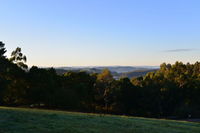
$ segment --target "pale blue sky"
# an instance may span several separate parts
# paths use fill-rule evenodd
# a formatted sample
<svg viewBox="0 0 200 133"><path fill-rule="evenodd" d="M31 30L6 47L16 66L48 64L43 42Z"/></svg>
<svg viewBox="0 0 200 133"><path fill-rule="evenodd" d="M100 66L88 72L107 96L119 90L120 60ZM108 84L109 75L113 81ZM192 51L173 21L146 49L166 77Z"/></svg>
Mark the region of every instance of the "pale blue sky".
<svg viewBox="0 0 200 133"><path fill-rule="evenodd" d="M96 65L100 66L111 65L158 65L164 62L174 63L176 61L190 62L193 63L200 60L200 0L0 0L0 40L6 43L8 54L18 46L22 48L23 53L27 55L29 66L33 65L44 66L92 66Z"/></svg>

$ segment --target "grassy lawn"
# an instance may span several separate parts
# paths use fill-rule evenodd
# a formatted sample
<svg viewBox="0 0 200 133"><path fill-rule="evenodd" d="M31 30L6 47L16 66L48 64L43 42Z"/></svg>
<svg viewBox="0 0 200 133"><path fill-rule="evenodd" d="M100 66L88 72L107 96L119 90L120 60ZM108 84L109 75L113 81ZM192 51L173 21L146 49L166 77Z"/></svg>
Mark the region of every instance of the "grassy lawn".
<svg viewBox="0 0 200 133"><path fill-rule="evenodd" d="M166 120L162 120L142 118L135 117L117 116L110 115L102 116L94 114L72 113L73 112L55 111L46 110L30 109L16 108L0 107L0 133L200 133L200 123L186 122L180 121Z"/></svg>

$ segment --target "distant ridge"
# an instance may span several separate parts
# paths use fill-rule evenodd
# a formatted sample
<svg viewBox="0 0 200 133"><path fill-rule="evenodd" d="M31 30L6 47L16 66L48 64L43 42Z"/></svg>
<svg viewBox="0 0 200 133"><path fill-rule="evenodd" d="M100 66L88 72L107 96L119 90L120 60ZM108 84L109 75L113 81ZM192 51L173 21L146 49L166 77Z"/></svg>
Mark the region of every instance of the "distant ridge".
<svg viewBox="0 0 200 133"><path fill-rule="evenodd" d="M57 73L59 74L63 74L69 71L76 71L74 72L84 71L90 73L102 73L100 72L104 69L109 69L113 75L115 77L113 78L119 79L121 77L127 77L129 78L143 76L149 72L152 72L157 70L160 68L157 66L79 66L81 67L77 66L79 67L57 67L55 68Z"/></svg>

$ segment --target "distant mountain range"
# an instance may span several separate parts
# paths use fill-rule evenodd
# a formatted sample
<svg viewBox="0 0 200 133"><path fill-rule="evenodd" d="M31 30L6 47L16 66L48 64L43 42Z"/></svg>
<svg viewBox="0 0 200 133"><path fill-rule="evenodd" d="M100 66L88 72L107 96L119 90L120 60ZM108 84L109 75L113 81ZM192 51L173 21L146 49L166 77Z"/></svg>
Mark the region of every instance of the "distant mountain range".
<svg viewBox="0 0 200 133"><path fill-rule="evenodd" d="M57 73L59 74L63 74L69 71L76 71L74 72L84 71L90 73L101 73L103 69L109 69L114 77L115 79L119 79L121 77L126 77L130 78L143 76L149 72L152 72L157 70L160 68L157 66L89 66L85 67L59 67L55 68Z"/></svg>

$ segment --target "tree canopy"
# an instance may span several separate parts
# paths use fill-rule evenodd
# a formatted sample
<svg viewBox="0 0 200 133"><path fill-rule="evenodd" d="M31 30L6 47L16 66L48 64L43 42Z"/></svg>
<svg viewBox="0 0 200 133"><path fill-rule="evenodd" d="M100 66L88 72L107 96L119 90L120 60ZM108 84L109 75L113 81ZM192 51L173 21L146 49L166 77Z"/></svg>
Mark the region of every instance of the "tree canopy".
<svg viewBox="0 0 200 133"><path fill-rule="evenodd" d="M91 74L84 72L76 72L70 71L59 76L54 68L39 68L36 66L32 66L29 70L26 64L26 56L21 52L21 48L17 47L12 53L9 59L4 55L6 53L5 44L0 41L0 105L13 106L21 106L38 107L58 109L63 109L79 111L105 113L122 114L151 117L189 117L200 117L200 61L193 64L189 63L185 64L181 62L175 62L175 64L168 64L164 63L160 65L160 69L154 72L149 72L144 76L131 79L125 77L120 79L114 79L111 73L108 69L103 70L101 73Z"/></svg>

